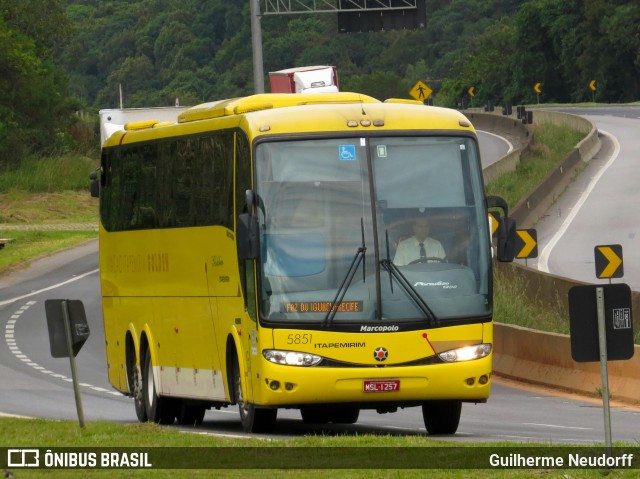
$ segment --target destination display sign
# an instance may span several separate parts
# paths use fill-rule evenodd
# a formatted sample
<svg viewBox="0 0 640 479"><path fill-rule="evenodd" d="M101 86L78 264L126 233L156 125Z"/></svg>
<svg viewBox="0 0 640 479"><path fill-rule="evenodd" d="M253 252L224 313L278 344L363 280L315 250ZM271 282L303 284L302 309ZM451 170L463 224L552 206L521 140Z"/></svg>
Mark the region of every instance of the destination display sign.
<svg viewBox="0 0 640 479"><path fill-rule="evenodd" d="M319 302L287 302L283 303L283 311L287 313L326 313L331 309L332 303L331 301L321 301ZM363 311L363 301L343 301L333 309L337 312L346 312L355 313Z"/></svg>

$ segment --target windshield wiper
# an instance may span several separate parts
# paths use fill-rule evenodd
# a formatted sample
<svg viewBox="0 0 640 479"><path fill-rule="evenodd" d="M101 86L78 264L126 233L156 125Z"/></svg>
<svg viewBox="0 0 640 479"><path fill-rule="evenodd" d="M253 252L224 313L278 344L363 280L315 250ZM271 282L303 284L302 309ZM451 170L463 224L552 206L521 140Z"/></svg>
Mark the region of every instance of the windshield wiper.
<svg viewBox="0 0 640 479"><path fill-rule="evenodd" d="M364 228L363 220L361 217L361 222L362 244L357 250L355 255L343 280L337 291L328 311L323 321L323 327L329 325L333 320L338 308L342 302L347 291L360 264L363 262L365 255L367 249L365 245ZM363 283L365 279L365 275L364 264L363 265Z"/></svg>
<svg viewBox="0 0 640 479"><path fill-rule="evenodd" d="M384 269L388 271L390 275L396 279L398 283L406 292L424 314L430 322L430 325L434 326L438 324L438 319L432 310L399 269L391 260L387 258L380 261L380 263Z"/></svg>

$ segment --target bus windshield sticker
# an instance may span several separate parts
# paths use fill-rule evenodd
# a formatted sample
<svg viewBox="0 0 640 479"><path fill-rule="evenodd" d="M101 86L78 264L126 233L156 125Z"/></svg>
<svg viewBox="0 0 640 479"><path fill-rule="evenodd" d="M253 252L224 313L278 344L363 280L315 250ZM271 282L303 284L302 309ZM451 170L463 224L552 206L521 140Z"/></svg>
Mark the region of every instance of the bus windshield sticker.
<svg viewBox="0 0 640 479"><path fill-rule="evenodd" d="M378 158L386 158L387 156L387 149L386 145L378 145L377 148L377 154Z"/></svg>
<svg viewBox="0 0 640 479"><path fill-rule="evenodd" d="M339 145L339 161L356 161L356 145Z"/></svg>

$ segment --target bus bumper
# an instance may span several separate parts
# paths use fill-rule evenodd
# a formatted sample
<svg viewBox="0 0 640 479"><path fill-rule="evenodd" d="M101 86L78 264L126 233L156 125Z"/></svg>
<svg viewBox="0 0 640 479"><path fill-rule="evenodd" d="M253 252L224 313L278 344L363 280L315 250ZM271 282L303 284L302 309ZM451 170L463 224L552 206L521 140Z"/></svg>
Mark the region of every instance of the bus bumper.
<svg viewBox="0 0 640 479"><path fill-rule="evenodd" d="M455 363L445 363L432 365L376 368L337 368L288 366L273 364L265 360L261 361L261 372L254 375L253 401L255 405L271 407L296 407L312 404L341 403L355 403L362 404L371 403L371 407L376 408L375 403L411 403L442 399L483 402L490 396L492 354L485 358Z"/></svg>

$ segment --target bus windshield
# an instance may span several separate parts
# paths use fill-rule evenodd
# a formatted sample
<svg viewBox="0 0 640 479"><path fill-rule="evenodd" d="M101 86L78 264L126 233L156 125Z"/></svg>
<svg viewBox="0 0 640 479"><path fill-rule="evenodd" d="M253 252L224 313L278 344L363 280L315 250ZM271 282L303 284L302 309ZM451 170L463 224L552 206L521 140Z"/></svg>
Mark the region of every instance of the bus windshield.
<svg viewBox="0 0 640 479"><path fill-rule="evenodd" d="M465 136L389 136L262 142L256 147L255 164L261 248L259 265L260 289L260 315L263 320L288 323L315 322L338 324L389 321L424 321L428 324L457 321L487 320L491 314L489 237L476 139Z"/></svg>

